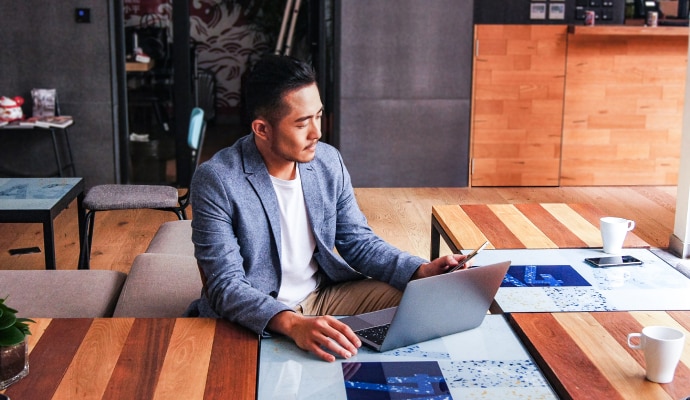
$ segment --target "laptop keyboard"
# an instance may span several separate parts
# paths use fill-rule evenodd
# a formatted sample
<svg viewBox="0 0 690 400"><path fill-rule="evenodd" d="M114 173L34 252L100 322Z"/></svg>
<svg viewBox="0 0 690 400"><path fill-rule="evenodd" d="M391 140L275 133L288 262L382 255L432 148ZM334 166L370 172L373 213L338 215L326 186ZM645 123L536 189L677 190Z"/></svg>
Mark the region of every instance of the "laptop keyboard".
<svg viewBox="0 0 690 400"><path fill-rule="evenodd" d="M390 324L381 325L356 331L354 332L363 338L365 338L370 341L379 345L382 344L383 341L390 326Z"/></svg>

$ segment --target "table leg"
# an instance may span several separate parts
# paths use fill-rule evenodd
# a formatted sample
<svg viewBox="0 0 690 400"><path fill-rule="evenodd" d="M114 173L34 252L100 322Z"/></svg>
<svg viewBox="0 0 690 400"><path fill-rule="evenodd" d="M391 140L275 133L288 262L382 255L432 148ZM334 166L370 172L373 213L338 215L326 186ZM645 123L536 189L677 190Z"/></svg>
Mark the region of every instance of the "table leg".
<svg viewBox="0 0 690 400"><path fill-rule="evenodd" d="M48 220L43 222L44 243L45 263L45 268L49 270L56 270L55 253L54 236L53 221L52 217L48 217Z"/></svg>
<svg viewBox="0 0 690 400"><path fill-rule="evenodd" d="M79 231L79 254L78 269L88 269L90 268L88 255L83 254L84 244L85 239L86 241L85 220L85 210L83 206L83 201L85 196L83 190L77 197L77 207Z"/></svg>
<svg viewBox="0 0 690 400"><path fill-rule="evenodd" d="M431 220L431 236L430 245L431 249L430 254L430 260L433 260L439 257L440 247L440 235L439 226L438 222L432 213Z"/></svg>
<svg viewBox="0 0 690 400"><path fill-rule="evenodd" d="M430 259L432 260L439 257L440 249L440 238L443 238L444 242L448 245L452 253L459 253L460 249L456 246L448 235L442 227L434 215L432 213L431 226L431 248Z"/></svg>
<svg viewBox="0 0 690 400"><path fill-rule="evenodd" d="M65 166L69 166L71 169L71 176L76 176L76 168L74 164L74 161L72 153L71 145L69 139L69 134L67 128L64 128L62 131L64 135L66 146L67 144L67 148L68 164Z"/></svg>
<svg viewBox="0 0 690 400"><path fill-rule="evenodd" d="M62 177L63 175L63 168L64 168L61 161L60 152L57 142L56 134L54 128L50 128L53 145L54 150L58 169L58 176Z"/></svg>

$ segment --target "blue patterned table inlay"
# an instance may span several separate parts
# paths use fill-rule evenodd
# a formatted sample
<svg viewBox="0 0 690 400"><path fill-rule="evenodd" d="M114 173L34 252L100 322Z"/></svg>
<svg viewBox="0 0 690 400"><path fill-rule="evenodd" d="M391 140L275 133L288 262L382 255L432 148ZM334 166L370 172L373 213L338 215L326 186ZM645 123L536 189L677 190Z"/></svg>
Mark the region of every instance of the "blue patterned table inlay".
<svg viewBox="0 0 690 400"><path fill-rule="evenodd" d="M543 388L547 386L540 371L530 359L523 360L477 360L440 362L448 387L459 388L490 388L496 386L530 388Z"/></svg>
<svg viewBox="0 0 690 400"><path fill-rule="evenodd" d="M451 399L557 399L553 391L502 315L487 315L480 327L464 332L382 353L362 347L357 355L349 360L338 359L335 363L326 363L301 350L291 340L284 338L261 339L258 399L322 399L335 400L356 399L361 397L348 397L348 387L368 385L371 390L365 399L377 398L372 393L385 394L384 399L410 398ZM391 379L372 381L353 377L361 365L392 367ZM435 372L440 369L441 377ZM415 369L420 376L414 376ZM410 393L418 389L418 394ZM408 390L403 386L414 387Z"/></svg>
<svg viewBox="0 0 690 400"><path fill-rule="evenodd" d="M7 210L23 210L38 209L49 210L82 180L82 178L0 178L0 209Z"/></svg>
<svg viewBox="0 0 690 400"><path fill-rule="evenodd" d="M500 287L549 287L572 286L591 286L571 265L511 265Z"/></svg>
<svg viewBox="0 0 690 400"><path fill-rule="evenodd" d="M342 366L347 398L349 400L380 400L407 399L452 399L445 379L437 362L429 361L416 361L414 362L342 362Z"/></svg>

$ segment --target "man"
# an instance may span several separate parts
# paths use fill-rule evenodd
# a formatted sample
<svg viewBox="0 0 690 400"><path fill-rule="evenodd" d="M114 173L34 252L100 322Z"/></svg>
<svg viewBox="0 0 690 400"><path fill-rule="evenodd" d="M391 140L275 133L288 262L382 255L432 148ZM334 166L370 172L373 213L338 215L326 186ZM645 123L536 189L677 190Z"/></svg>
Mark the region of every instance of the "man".
<svg viewBox="0 0 690 400"><path fill-rule="evenodd" d="M349 176L338 150L320 141L323 108L312 67L291 57L268 56L257 63L244 84L244 101L252 132L230 147L222 150L196 170L191 189L194 216L192 222L195 251L204 283L202 297L190 306L190 315L226 318L258 333L271 332L289 336L300 347L327 361L335 361L335 354L346 359L355 354L362 343L349 327L328 315L347 315L396 306L408 281L446 272L466 256L460 255L446 256L430 262L401 251L386 243L372 232L357 204Z"/></svg>

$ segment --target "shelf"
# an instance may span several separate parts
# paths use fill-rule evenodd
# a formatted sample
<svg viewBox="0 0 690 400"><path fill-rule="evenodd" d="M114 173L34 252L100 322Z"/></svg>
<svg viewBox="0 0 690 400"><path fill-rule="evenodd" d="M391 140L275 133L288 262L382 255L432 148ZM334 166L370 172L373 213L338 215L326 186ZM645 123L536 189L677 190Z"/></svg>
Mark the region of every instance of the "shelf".
<svg viewBox="0 0 690 400"><path fill-rule="evenodd" d="M687 36L690 31L687 26L660 26L656 27L636 26L580 26L568 25L568 34L579 35L604 36Z"/></svg>
<svg viewBox="0 0 690 400"><path fill-rule="evenodd" d="M154 61L152 60L147 63L131 62L126 62L126 71L129 72L144 72L148 71L152 69L154 65Z"/></svg>

